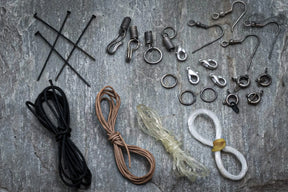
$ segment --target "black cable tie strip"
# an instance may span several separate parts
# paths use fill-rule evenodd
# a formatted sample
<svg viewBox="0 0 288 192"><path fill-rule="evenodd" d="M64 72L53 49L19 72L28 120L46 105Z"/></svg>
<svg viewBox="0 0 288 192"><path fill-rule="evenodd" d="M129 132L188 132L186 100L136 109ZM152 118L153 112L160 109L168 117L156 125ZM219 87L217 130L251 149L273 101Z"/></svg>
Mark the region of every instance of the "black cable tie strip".
<svg viewBox="0 0 288 192"><path fill-rule="evenodd" d="M49 80L51 86L49 86L42 91L37 98L34 104L27 100L26 105L30 111L34 114L43 126L55 135L58 146L58 163L59 175L63 182L68 186L76 188L80 188L81 186L88 187L91 183L92 175L81 152L80 151L70 138L71 129L69 123L70 125L70 120L69 107L67 99L65 94L62 89L58 87L53 85L52 80ZM52 122L51 117L57 122L57 126ZM48 111L44 109L44 105L46 109L52 113L48 115L46 112Z"/></svg>

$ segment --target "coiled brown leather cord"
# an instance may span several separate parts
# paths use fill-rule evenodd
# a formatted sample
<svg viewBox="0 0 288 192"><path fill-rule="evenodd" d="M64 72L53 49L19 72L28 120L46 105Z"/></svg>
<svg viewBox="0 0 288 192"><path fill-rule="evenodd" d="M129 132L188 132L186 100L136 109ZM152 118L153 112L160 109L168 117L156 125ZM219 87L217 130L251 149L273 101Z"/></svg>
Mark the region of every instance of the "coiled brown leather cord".
<svg viewBox="0 0 288 192"><path fill-rule="evenodd" d="M137 146L131 145L126 144L119 132L115 132L115 124L117 117L118 111L120 107L121 102L120 97L111 86L106 86L97 95L95 104L96 108L96 114L103 128L107 131L108 139L113 144L114 148L114 154L116 163L121 174L130 181L135 184L143 184L149 181L152 177L154 173L155 169L155 160L153 155L148 151ZM148 173L142 177L138 177L132 174L127 167L123 155L122 148L124 148L127 152L129 160L129 169L131 165L130 153L134 153L146 158L150 165L150 169ZM104 118L101 107L101 102L105 100L109 102L109 114L107 120Z"/></svg>

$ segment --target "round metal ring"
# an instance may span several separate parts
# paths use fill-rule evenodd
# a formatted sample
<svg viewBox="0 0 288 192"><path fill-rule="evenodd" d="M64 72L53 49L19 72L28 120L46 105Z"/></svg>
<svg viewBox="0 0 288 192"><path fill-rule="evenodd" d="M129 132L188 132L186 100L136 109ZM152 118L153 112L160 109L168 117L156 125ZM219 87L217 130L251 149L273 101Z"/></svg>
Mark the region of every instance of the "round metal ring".
<svg viewBox="0 0 288 192"><path fill-rule="evenodd" d="M196 97L194 93L195 92L193 92L190 90L184 90L186 91L182 91L179 96L179 101L182 105L189 106L195 103L196 101ZM185 93L190 93L192 96L193 97L191 102L187 103L184 102L182 98Z"/></svg>
<svg viewBox="0 0 288 192"><path fill-rule="evenodd" d="M171 39L175 38L177 34L175 29L173 27L167 26L169 27L164 28L161 33L162 36L166 35L165 34ZM173 35L170 37L168 33L164 31L169 29L173 31Z"/></svg>
<svg viewBox="0 0 288 192"><path fill-rule="evenodd" d="M264 73L266 74L263 74L259 75L259 76L256 81L258 84L259 85L263 87L265 87L269 86L272 82L272 77L268 74Z"/></svg>
<svg viewBox="0 0 288 192"><path fill-rule="evenodd" d="M233 107L232 103L235 103L237 105L239 103L239 99L237 95L233 94L228 94L226 97L225 102L227 105L231 107L232 105ZM235 100L236 101L231 101L231 100Z"/></svg>
<svg viewBox="0 0 288 192"><path fill-rule="evenodd" d="M261 95L258 93L251 93L247 95L247 99L248 103L254 105L258 104L261 100Z"/></svg>
<svg viewBox="0 0 288 192"><path fill-rule="evenodd" d="M144 52L144 59L146 63L153 65L157 64L162 60L163 56L162 52L159 48L155 47L152 47L148 49ZM152 52L155 51L159 53L160 54L160 58L158 60L154 61L149 61L148 57L147 59L147 54L150 52Z"/></svg>
<svg viewBox="0 0 288 192"><path fill-rule="evenodd" d="M250 78L246 75L242 75L241 77L240 75L236 82L237 83L239 87L244 88L248 87L250 84Z"/></svg>
<svg viewBox="0 0 288 192"><path fill-rule="evenodd" d="M207 87L208 88L204 88L200 93L200 96L201 100L207 103L209 103L213 102L217 99L218 95L217 93L213 88ZM204 98L204 92L208 90L211 90L214 94L214 98L213 98L209 100Z"/></svg>
<svg viewBox="0 0 288 192"><path fill-rule="evenodd" d="M163 87L167 89L169 89L173 88L177 85L178 81L176 76L172 74L164 74L166 75L162 76L161 81L160 80L162 87ZM164 81L165 78L169 76L172 77L175 81L175 83L171 85L170 86L165 84Z"/></svg>

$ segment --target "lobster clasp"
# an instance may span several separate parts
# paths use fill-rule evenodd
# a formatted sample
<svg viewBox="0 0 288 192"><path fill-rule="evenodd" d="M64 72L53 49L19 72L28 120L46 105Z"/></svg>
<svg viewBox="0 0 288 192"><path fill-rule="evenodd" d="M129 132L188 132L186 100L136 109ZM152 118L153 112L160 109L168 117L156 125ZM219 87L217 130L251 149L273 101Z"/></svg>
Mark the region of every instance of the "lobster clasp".
<svg viewBox="0 0 288 192"><path fill-rule="evenodd" d="M178 45L176 52L175 51L176 55L176 56L179 61L185 61L187 58L187 54L185 50L179 46Z"/></svg>
<svg viewBox="0 0 288 192"><path fill-rule="evenodd" d="M188 75L188 79L191 84L195 85L199 83L200 79L198 74L199 73L194 71L189 67L187 67Z"/></svg>
<svg viewBox="0 0 288 192"><path fill-rule="evenodd" d="M227 83L226 80L226 79L221 76L217 76L212 73L209 74L210 79L214 82L213 83L220 87L225 87Z"/></svg>
<svg viewBox="0 0 288 192"><path fill-rule="evenodd" d="M206 59L208 60L203 59L199 59L199 63L201 64L206 68L212 70L216 69L218 66L218 65L217 61L216 61L212 59Z"/></svg>

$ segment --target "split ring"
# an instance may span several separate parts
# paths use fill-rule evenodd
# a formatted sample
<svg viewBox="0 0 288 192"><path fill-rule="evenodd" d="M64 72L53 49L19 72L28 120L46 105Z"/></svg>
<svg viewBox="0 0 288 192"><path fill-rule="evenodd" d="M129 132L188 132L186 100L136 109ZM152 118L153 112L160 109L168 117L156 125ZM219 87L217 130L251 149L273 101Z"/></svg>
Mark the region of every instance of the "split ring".
<svg viewBox="0 0 288 192"><path fill-rule="evenodd" d="M172 74L164 74L166 75L162 76L161 81L160 80L162 87L163 87L167 89L169 89L173 88L177 85L178 81L176 76ZM171 85L167 85L164 83L164 79L169 76L172 77L175 81L175 83Z"/></svg>
<svg viewBox="0 0 288 192"><path fill-rule="evenodd" d="M161 61L163 57L162 52L159 48L155 47L150 47L152 48L147 49L144 54L144 58L145 62L152 65L157 64ZM152 61L147 58L147 55L150 51L150 53L152 52L155 51L160 54L160 58L158 60L154 61Z"/></svg>
<svg viewBox="0 0 288 192"><path fill-rule="evenodd" d="M200 93L200 96L201 100L207 103L209 103L213 102L217 99L218 95L217 93L213 88L207 87L208 88L204 88ZM209 91L208 90L212 91L214 93L214 97L211 99L205 99L204 95L205 91Z"/></svg>
<svg viewBox="0 0 288 192"><path fill-rule="evenodd" d="M193 91L189 90L184 90L186 91L182 91L179 96L179 101L182 105L189 106L195 103L196 101L196 97ZM191 102L187 102L185 103L182 98L185 93L190 93L192 96L192 101Z"/></svg>

